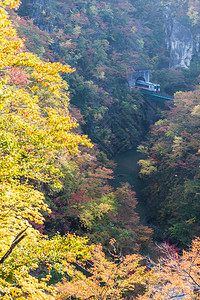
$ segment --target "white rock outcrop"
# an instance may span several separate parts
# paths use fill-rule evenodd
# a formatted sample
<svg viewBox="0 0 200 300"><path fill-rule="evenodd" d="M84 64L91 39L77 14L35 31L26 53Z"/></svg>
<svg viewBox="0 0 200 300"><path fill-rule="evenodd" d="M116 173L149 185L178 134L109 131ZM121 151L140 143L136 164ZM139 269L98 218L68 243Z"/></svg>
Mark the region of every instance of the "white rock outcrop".
<svg viewBox="0 0 200 300"><path fill-rule="evenodd" d="M193 28L188 25L190 24L185 24L177 17L172 17L169 10L165 12L164 17L166 40L166 45L170 52L170 65L168 65L172 68L188 68L194 55L200 56L200 33L195 32Z"/></svg>

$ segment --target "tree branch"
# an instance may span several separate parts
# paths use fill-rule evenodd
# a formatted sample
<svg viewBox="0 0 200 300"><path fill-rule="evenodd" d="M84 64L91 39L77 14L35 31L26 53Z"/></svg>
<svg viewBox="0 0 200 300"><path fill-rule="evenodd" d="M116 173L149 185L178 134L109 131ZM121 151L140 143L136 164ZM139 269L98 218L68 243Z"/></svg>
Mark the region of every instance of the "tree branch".
<svg viewBox="0 0 200 300"><path fill-rule="evenodd" d="M27 227L19 233L14 240L11 245L9 249L8 250L0 260L0 264L3 264L4 262L12 252L16 246L20 243L22 239L26 237L27 233L24 232L26 231L28 227Z"/></svg>

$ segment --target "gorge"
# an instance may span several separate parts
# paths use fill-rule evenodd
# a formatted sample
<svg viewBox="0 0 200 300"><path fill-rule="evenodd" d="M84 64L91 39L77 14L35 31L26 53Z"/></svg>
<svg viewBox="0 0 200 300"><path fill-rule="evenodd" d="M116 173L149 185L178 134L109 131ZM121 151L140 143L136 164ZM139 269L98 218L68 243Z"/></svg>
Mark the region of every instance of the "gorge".
<svg viewBox="0 0 200 300"><path fill-rule="evenodd" d="M200 92L199 21L200 10L199 1L179 0L175 1L142 0L23 0L21 4L16 0L0 0L0 201L0 298L22 300L67 300L71 299L118 300L160 300L176 298L199 299L200 295L199 269L200 261L200 148Z"/></svg>

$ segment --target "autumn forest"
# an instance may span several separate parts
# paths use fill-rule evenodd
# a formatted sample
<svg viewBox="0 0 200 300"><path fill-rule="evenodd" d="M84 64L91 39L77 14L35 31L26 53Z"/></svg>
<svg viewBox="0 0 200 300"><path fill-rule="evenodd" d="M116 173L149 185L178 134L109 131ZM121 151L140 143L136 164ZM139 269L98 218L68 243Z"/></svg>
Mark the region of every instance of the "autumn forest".
<svg viewBox="0 0 200 300"><path fill-rule="evenodd" d="M200 90L200 5L199 0L133 0L0 0L0 253L0 300L80 300L93 299L97 300L200 299ZM119 155L128 156L128 163L135 172L128 174L128 169L120 169ZM148 71L149 81L142 77ZM161 90L149 91L159 85Z"/></svg>

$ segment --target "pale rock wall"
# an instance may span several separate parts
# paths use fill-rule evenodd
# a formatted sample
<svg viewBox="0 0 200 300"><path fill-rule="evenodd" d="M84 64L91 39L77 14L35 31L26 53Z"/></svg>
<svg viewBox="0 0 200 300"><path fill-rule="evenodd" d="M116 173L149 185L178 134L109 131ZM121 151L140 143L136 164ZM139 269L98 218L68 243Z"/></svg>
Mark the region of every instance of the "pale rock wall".
<svg viewBox="0 0 200 300"><path fill-rule="evenodd" d="M166 42L167 46L170 51L170 68L189 68L193 55L200 55L200 34L195 34L188 25L182 24L180 20L176 17L172 17L167 13L165 13L165 24Z"/></svg>

